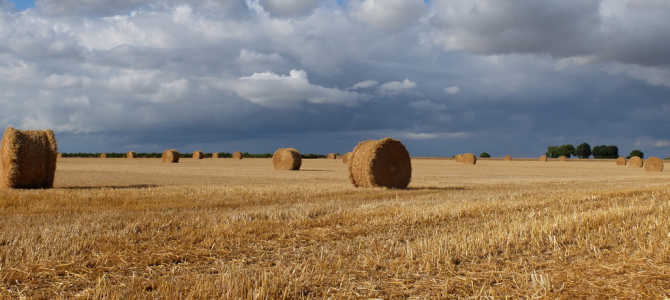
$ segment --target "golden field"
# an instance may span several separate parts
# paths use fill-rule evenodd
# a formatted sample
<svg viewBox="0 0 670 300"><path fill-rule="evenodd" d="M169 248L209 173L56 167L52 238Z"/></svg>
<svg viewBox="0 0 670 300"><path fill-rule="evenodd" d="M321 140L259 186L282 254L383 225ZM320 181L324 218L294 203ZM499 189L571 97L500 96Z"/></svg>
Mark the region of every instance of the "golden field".
<svg viewBox="0 0 670 300"><path fill-rule="evenodd" d="M663 299L670 296L670 172L653 173L605 162L556 162L480 161L475 165L464 165L448 160L413 160L413 178L407 190L368 189L354 188L348 181L347 165L338 160L304 160L301 171L273 171L271 159L183 159L177 164L162 163L160 159L87 159L65 158L58 161L54 190L0 190L0 298L164 299L280 299L405 298L428 299L472 298L476 299L527 298Z"/></svg>

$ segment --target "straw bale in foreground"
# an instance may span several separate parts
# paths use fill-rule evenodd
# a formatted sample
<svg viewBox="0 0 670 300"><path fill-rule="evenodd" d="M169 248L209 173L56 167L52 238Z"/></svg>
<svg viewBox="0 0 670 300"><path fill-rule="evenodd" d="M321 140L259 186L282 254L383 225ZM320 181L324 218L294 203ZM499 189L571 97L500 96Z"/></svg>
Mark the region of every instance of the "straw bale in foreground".
<svg viewBox="0 0 670 300"><path fill-rule="evenodd" d="M463 154L461 161L464 164L476 164L477 160L476 156L474 154L470 153Z"/></svg>
<svg viewBox="0 0 670 300"><path fill-rule="evenodd" d="M656 157L649 157L644 163L644 167L646 171L651 172L662 172L664 168L664 166L663 162L660 158Z"/></svg>
<svg viewBox="0 0 670 300"><path fill-rule="evenodd" d="M327 155L326 159L334 159L332 160L336 159L337 155L335 153L331 153Z"/></svg>
<svg viewBox="0 0 670 300"><path fill-rule="evenodd" d="M290 148L280 148L274 153L272 158L273 164L275 170L299 170L301 166L302 159L300 153L296 149Z"/></svg>
<svg viewBox="0 0 670 300"><path fill-rule="evenodd" d="M357 187L376 187L399 188L406 188L410 182L412 169L410 156L404 145L398 140L387 138L379 140L370 140L359 143L355 148L350 158L349 167L349 177L352 184Z"/></svg>
<svg viewBox="0 0 670 300"><path fill-rule="evenodd" d="M548 161L547 160L547 157L543 155L541 157L540 155L539 161L544 162Z"/></svg>
<svg viewBox="0 0 670 300"><path fill-rule="evenodd" d="M166 163L178 163L179 161L179 154L177 150L173 149L168 149L170 150L165 150L162 155L162 161Z"/></svg>
<svg viewBox="0 0 670 300"><path fill-rule="evenodd" d="M625 157L618 157L616 161L616 164L619 165L625 166L627 163L627 161Z"/></svg>
<svg viewBox="0 0 670 300"><path fill-rule="evenodd" d="M511 161L511 156L510 155L506 155L504 158L504 161Z"/></svg>
<svg viewBox="0 0 670 300"><path fill-rule="evenodd" d="M643 165L643 161L640 157L636 156L634 156L629 159L628 164L631 167L641 168Z"/></svg>
<svg viewBox="0 0 670 300"><path fill-rule="evenodd" d="M232 158L235 159L241 159L243 158L243 154L239 151L237 151L233 153Z"/></svg>
<svg viewBox="0 0 670 300"><path fill-rule="evenodd" d="M55 176L57 155L57 145L54 133L50 130L17 130L9 126L4 133L0 146L0 188L52 188Z"/></svg>
<svg viewBox="0 0 670 300"><path fill-rule="evenodd" d="M127 158L137 158L137 153L135 151L131 151L127 153Z"/></svg>
<svg viewBox="0 0 670 300"><path fill-rule="evenodd" d="M194 151L192 155L192 158L197 159L204 159L205 157L205 156L204 152L197 150L199 151Z"/></svg>

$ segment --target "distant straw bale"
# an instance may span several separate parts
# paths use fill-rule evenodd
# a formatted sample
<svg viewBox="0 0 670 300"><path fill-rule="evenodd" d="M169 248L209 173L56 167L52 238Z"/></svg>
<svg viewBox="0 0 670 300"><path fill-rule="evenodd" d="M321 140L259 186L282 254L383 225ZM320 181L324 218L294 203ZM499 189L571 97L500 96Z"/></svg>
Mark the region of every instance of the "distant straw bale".
<svg viewBox="0 0 670 300"><path fill-rule="evenodd" d="M58 156L57 145L54 133L50 130L17 130L9 126L4 133L0 146L0 189L15 188L52 188L55 176L57 156Z"/></svg>
<svg viewBox="0 0 670 300"><path fill-rule="evenodd" d="M162 155L162 161L166 163L178 163L179 161L179 154L177 150L173 149L168 149L170 150L165 150Z"/></svg>
<svg viewBox="0 0 670 300"><path fill-rule="evenodd" d="M401 141L389 138L385 138L380 140L370 140L359 143L355 148L350 158L349 167L349 177L352 184L357 187L369 187L406 188L410 182L412 169L410 155Z"/></svg>
<svg viewBox="0 0 670 300"><path fill-rule="evenodd" d="M327 155L326 159L334 159L332 160L336 159L337 155L335 153L331 153Z"/></svg>
<svg viewBox="0 0 670 300"><path fill-rule="evenodd" d="M616 164L621 166L625 166L627 163L627 161L625 157L618 157L616 161Z"/></svg>
<svg viewBox="0 0 670 300"><path fill-rule="evenodd" d="M214 152L213 154L212 152L212 158L219 158L219 153L218 152Z"/></svg>
<svg viewBox="0 0 670 300"><path fill-rule="evenodd" d="M565 156L560 156L559 159L559 161L566 161L567 160Z"/></svg>
<svg viewBox="0 0 670 300"><path fill-rule="evenodd" d="M548 161L547 160L547 157L543 155L541 157L540 155L539 161L544 162Z"/></svg>
<svg viewBox="0 0 670 300"><path fill-rule="evenodd" d="M131 151L127 153L127 158L137 158L137 153L135 151Z"/></svg>
<svg viewBox="0 0 670 300"><path fill-rule="evenodd" d="M664 166L663 162L660 158L656 157L649 157L644 163L644 167L646 171L651 172L662 172L664 168Z"/></svg>
<svg viewBox="0 0 670 300"><path fill-rule="evenodd" d="M273 165L275 170L299 170L301 166L302 159L300 153L296 149L290 148L279 148L273 155Z"/></svg>
<svg viewBox="0 0 670 300"><path fill-rule="evenodd" d="M350 162L351 157L352 153L353 152L348 152L343 155L342 160L344 164L349 164Z"/></svg>
<svg viewBox="0 0 670 300"><path fill-rule="evenodd" d="M107 157L106 153L101 153L99 157L100 158L107 158Z"/></svg>
<svg viewBox="0 0 670 300"><path fill-rule="evenodd" d="M636 156L634 156L629 159L628 164L630 167L641 168L643 165L643 161L640 157Z"/></svg>
<svg viewBox="0 0 670 300"><path fill-rule="evenodd" d="M57 159L63 158L62 157L62 153L58 153L57 155Z"/></svg>
<svg viewBox="0 0 670 300"><path fill-rule="evenodd" d="M242 159L243 157L243 156L242 152L238 151L237 151L233 153L232 158L235 159Z"/></svg>
<svg viewBox="0 0 670 300"><path fill-rule="evenodd" d="M512 160L510 155L507 155L504 157L504 161L511 161Z"/></svg>
<svg viewBox="0 0 670 300"><path fill-rule="evenodd" d="M192 158L195 159L204 159L205 157L205 156L204 152L197 150L199 151L194 151L192 155Z"/></svg>
<svg viewBox="0 0 670 300"><path fill-rule="evenodd" d="M457 162L462 162L462 159L463 155L461 154L459 154L455 156L454 161Z"/></svg>
<svg viewBox="0 0 670 300"><path fill-rule="evenodd" d="M463 154L461 161L464 164L476 164L477 160L476 156L474 154L470 153Z"/></svg>

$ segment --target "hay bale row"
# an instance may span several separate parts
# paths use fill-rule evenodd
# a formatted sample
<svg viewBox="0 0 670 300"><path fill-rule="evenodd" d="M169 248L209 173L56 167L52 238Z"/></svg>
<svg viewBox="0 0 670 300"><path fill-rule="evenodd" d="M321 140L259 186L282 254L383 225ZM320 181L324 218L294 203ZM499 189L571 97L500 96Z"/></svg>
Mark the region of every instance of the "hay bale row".
<svg viewBox="0 0 670 300"><path fill-rule="evenodd" d="M344 164L349 164L350 162L351 157L352 153L353 152L348 152L343 155L342 160Z"/></svg>
<svg viewBox="0 0 670 300"><path fill-rule="evenodd" d="M349 166L349 177L352 184L357 187L375 187L398 188L406 188L411 179L411 159L409 154L404 145L398 140L387 138L379 140L370 140L359 143L351 154Z"/></svg>
<svg viewBox="0 0 670 300"><path fill-rule="evenodd" d="M628 162L629 167L641 168L643 165L643 161L640 157L636 156L634 156L630 158Z"/></svg>
<svg viewBox="0 0 670 300"><path fill-rule="evenodd" d="M280 148L274 153L272 158L274 170L299 170L301 166L302 161L300 153L296 149L290 148Z"/></svg>
<svg viewBox="0 0 670 300"><path fill-rule="evenodd" d="M173 149L168 149L170 150L165 150L162 155L162 161L165 163L178 163L179 161L179 153L177 150Z"/></svg>
<svg viewBox="0 0 670 300"><path fill-rule="evenodd" d="M663 162L660 158L656 157L649 157L644 163L644 167L646 171L651 172L662 172L664 168Z"/></svg>
<svg viewBox="0 0 670 300"><path fill-rule="evenodd" d="M50 130L17 130L9 126L4 133L0 146L0 188L52 188L55 176L57 155L58 157L57 145L54 133Z"/></svg>

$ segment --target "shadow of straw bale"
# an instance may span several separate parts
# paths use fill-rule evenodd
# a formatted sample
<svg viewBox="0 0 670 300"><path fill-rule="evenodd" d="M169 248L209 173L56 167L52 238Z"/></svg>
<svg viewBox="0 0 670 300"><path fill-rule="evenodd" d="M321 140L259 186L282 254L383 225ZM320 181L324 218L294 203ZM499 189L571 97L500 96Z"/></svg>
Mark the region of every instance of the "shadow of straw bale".
<svg viewBox="0 0 670 300"><path fill-rule="evenodd" d="M138 185L116 186L82 186L62 187L58 188L61 189L65 189L69 190L80 189L84 190L107 189L139 189L154 188L159 186L157 185L145 184L142 184Z"/></svg>

